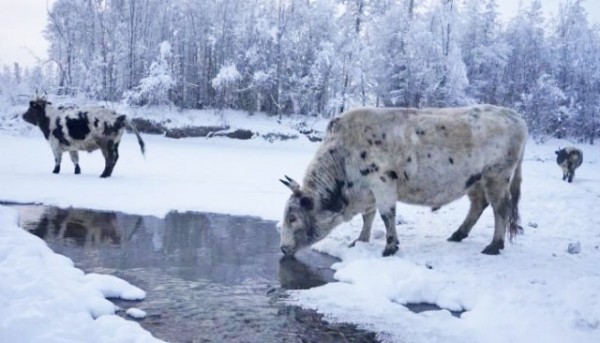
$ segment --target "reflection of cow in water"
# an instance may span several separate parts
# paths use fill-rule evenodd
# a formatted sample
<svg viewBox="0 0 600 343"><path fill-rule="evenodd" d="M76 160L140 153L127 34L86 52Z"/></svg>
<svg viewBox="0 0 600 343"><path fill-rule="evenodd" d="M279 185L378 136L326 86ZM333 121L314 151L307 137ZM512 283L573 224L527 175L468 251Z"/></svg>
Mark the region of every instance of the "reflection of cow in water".
<svg viewBox="0 0 600 343"><path fill-rule="evenodd" d="M572 182L574 177L575 171L582 163L583 159L583 155L582 151L574 147L565 147L567 148L560 149L554 152L557 156L557 163L561 168L563 172L563 180L567 180L570 184Z"/></svg>
<svg viewBox="0 0 600 343"><path fill-rule="evenodd" d="M122 234L117 221L116 213L92 211L79 209L62 209L50 207L45 210L37 223L33 226L26 227L29 231L38 236L45 239L52 238L73 240L77 245L88 246L93 246L99 244L121 244Z"/></svg>

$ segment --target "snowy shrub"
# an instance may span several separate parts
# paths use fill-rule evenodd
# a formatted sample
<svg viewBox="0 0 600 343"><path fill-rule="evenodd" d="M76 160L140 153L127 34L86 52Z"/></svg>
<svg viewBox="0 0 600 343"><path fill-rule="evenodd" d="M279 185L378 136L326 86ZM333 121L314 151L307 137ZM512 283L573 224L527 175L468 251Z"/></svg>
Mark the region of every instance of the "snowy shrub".
<svg viewBox="0 0 600 343"><path fill-rule="evenodd" d="M242 77L236 66L233 64L228 64L221 67L221 68L216 76L211 80L211 84L215 89L217 91L218 97L217 103L219 107L223 107L225 104L232 103L234 99L234 95L232 94L232 90L235 90L237 84Z"/></svg>
<svg viewBox="0 0 600 343"><path fill-rule="evenodd" d="M174 88L175 84L169 62L172 57L171 44L165 41L160 44L159 55L158 59L152 63L149 69L149 75L141 80L138 86L134 87L134 89L125 93L124 98L125 102L130 105L142 106L149 105L164 105L171 104L170 95L172 89Z"/></svg>

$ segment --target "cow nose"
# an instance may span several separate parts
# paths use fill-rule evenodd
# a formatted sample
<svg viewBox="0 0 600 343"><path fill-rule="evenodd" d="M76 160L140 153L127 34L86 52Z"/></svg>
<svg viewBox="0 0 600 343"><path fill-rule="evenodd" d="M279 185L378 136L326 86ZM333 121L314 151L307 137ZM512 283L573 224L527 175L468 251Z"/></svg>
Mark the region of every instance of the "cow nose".
<svg viewBox="0 0 600 343"><path fill-rule="evenodd" d="M293 248L290 246L281 246L281 251L282 251L284 255L288 256L293 254Z"/></svg>

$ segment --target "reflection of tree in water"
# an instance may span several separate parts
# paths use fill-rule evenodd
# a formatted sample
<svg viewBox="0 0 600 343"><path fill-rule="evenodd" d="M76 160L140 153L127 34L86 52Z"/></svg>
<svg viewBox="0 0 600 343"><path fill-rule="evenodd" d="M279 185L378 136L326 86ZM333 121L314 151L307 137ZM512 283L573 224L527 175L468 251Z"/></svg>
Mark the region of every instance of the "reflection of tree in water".
<svg viewBox="0 0 600 343"><path fill-rule="evenodd" d="M38 221L25 226L27 230L43 239L53 238L62 239L68 239L82 246L93 246L99 244L120 244L122 239L122 233L118 225L116 214L112 212L105 212L76 209L62 209L54 207L47 207Z"/></svg>
<svg viewBox="0 0 600 343"><path fill-rule="evenodd" d="M162 253L170 259L174 259L185 265L194 267L194 274L198 277L206 277L223 282L238 282L242 280L261 276L260 272L274 271L276 267L276 261L273 257L278 248L278 236L274 228L273 223L249 217L238 217L223 215L194 213L190 212L183 213L171 212L164 218L164 230L163 241L155 245L162 246Z"/></svg>

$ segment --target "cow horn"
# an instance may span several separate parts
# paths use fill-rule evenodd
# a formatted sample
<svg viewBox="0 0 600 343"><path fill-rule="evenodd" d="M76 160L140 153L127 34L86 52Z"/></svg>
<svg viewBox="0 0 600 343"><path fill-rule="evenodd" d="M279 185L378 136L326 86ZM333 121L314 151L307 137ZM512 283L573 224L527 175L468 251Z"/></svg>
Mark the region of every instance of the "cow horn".
<svg viewBox="0 0 600 343"><path fill-rule="evenodd" d="M280 179L279 181L292 190L293 194L299 196L301 195L300 186L297 182L286 175L285 174L285 179L287 180Z"/></svg>

